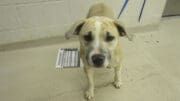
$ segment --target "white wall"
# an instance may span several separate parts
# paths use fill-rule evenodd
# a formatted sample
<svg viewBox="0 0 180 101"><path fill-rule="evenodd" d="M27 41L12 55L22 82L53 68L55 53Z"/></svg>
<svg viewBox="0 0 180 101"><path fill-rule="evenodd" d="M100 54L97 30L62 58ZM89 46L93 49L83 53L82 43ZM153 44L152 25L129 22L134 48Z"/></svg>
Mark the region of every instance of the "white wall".
<svg viewBox="0 0 180 101"><path fill-rule="evenodd" d="M120 11L121 8L125 0L0 0L0 45L10 43L17 42L21 41L34 40L42 38L46 38L56 36L64 36L64 33L69 26L77 20L85 17L87 13L90 6L91 5L97 2L102 1L103 1L112 6L114 12L116 17ZM128 28L138 27L150 24L155 24L159 22L161 17L166 0L147 0L144 9L142 16L142 18L140 22L139 23L138 18L142 4L144 0L129 0L128 4L121 16L120 19L125 23Z"/></svg>

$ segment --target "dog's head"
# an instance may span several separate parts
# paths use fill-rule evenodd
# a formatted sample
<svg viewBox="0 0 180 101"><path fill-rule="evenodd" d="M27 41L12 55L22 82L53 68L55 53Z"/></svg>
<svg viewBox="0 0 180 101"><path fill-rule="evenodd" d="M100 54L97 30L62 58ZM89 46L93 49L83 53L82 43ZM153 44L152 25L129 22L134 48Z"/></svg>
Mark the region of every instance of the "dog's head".
<svg viewBox="0 0 180 101"><path fill-rule="evenodd" d="M81 47L84 51L85 58L88 65L95 67L107 67L109 63L111 60L111 56L113 52L113 50L117 47L120 35L121 36L127 36L127 34L124 28L119 20L116 20L105 17L92 17L87 19L81 20L75 23L66 34L66 38L68 38L72 35L79 35L79 39L80 41Z"/></svg>

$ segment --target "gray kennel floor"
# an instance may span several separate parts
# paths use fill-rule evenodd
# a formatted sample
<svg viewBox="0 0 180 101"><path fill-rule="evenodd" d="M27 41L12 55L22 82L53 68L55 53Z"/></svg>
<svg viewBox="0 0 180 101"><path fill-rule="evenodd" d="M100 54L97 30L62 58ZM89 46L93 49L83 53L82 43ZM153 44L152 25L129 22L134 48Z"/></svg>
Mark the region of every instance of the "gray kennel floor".
<svg viewBox="0 0 180 101"><path fill-rule="evenodd" d="M180 18L171 18L169 19L165 19L161 22L160 27L158 31L142 33L138 33L134 38L133 42L129 42L126 38L122 38L121 42L123 49L124 56L123 67L122 79L123 83L121 89L116 89L108 82L112 82L113 75L113 71L108 69L96 71L95 80L96 84L95 95L95 100L98 101L180 101ZM26 48L17 50L9 51L4 51L0 52L0 100L3 101L85 101L83 94L84 91L87 86L85 75L82 68L64 69L59 69L55 68L55 64L57 52L57 48L74 47L79 47L78 42L68 42L65 44L58 44L46 46L42 46L30 48Z"/></svg>

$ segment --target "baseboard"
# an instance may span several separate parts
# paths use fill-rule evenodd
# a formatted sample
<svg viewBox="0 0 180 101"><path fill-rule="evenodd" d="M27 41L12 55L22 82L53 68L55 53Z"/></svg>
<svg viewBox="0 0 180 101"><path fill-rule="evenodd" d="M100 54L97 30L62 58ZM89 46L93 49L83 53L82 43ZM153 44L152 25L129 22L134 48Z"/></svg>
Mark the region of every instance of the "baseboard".
<svg viewBox="0 0 180 101"><path fill-rule="evenodd" d="M55 44L64 43L68 41L68 40L63 37L65 36L53 36L55 37L45 38L35 40L31 40L18 42L11 43L0 45L0 51L8 51L20 49L27 48L36 47L40 46L51 45ZM71 42L77 40L73 38L71 41Z"/></svg>
<svg viewBox="0 0 180 101"><path fill-rule="evenodd" d="M17 42L5 44L0 45L0 51L8 51L20 49L34 47L42 46L47 45L57 44L62 43L66 43L70 41L64 38L66 37L62 36L54 36L49 38L45 38L34 40L32 40ZM138 27L127 28L128 33L135 34L141 33L145 32L158 30L159 26L159 24L152 24L154 25L149 25ZM73 41L77 41L77 39L79 38L75 37L71 39L71 43Z"/></svg>
<svg viewBox="0 0 180 101"><path fill-rule="evenodd" d="M154 31L159 29L159 23L155 23L157 24L151 24L143 26L137 27L136 27L127 28L127 30L129 33L136 34L145 32L149 32Z"/></svg>

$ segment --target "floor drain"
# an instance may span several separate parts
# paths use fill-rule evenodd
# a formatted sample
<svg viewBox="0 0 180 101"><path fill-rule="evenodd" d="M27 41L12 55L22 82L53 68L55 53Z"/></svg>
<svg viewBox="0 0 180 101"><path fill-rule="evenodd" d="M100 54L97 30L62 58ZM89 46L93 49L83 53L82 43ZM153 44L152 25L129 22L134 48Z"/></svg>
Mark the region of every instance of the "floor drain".
<svg viewBox="0 0 180 101"><path fill-rule="evenodd" d="M73 68L80 67L80 57L79 50L76 48L67 48L63 49L59 49L58 52L56 63L56 68Z"/></svg>

